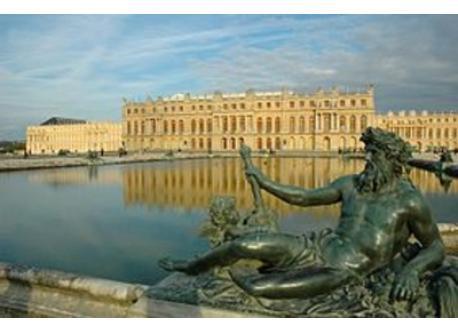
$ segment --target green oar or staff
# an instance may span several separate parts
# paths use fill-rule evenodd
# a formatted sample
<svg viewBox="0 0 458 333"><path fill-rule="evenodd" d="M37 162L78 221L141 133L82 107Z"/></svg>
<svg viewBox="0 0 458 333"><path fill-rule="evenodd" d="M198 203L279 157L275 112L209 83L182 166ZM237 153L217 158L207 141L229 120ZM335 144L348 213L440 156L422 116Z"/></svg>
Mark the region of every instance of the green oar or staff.
<svg viewBox="0 0 458 333"><path fill-rule="evenodd" d="M247 179L251 186L252 191L254 200L255 212L260 212L265 210L264 203L261 194L259 185L253 175L247 175ZM244 165L245 171L254 168L251 158L251 150L249 146L242 144L240 150L240 155L242 159Z"/></svg>

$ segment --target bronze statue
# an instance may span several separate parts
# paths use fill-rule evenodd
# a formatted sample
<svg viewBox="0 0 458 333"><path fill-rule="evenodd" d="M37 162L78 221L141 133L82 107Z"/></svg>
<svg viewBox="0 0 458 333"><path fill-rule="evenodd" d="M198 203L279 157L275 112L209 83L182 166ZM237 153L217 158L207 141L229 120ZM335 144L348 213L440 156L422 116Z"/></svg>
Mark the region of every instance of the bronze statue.
<svg viewBox="0 0 458 333"><path fill-rule="evenodd" d="M290 204L305 207L341 203L341 212L338 227L334 230L325 230L307 235L294 235L271 231L248 231L220 243L209 252L190 261L163 259L159 263L164 270L184 272L189 275L197 275L218 267L230 266L242 259L254 259L263 263L256 274L243 275L230 271L232 281L252 297L268 299L306 299L323 294L327 294L340 287L359 281L393 263L402 255L405 261L392 282L390 295L392 300L413 300L420 283L420 279L425 272L439 268L444 259L444 246L425 200L409 179L407 161L411 155L411 147L395 134L369 127L360 138L365 144L365 169L359 174L343 176L325 187L311 190L279 184L269 179L251 164L249 147L242 146L240 153L244 161L246 174L252 185L255 201L260 203L259 187ZM412 236L420 243L414 246L409 245L409 240Z"/></svg>

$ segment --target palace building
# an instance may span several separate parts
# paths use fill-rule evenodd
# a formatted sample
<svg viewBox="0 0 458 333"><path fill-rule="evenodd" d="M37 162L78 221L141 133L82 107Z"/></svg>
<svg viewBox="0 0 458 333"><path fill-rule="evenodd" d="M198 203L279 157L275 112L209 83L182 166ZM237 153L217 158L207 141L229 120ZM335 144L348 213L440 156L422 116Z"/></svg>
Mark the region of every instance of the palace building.
<svg viewBox="0 0 458 333"><path fill-rule="evenodd" d="M440 112L418 111L412 110L410 111L389 112L383 115L378 115L378 126L387 130L394 132L399 135L405 140L415 147L419 152L436 148L458 149L458 112Z"/></svg>
<svg viewBox="0 0 458 333"><path fill-rule="evenodd" d="M48 155L53 154L57 154L61 151L67 151L73 153L85 153L89 151L116 151L122 146L122 125L118 123L106 122L95 122L93 123L82 120L54 117L44 122L38 126L31 126L27 127L26 140L26 151L34 155L44 154Z"/></svg>
<svg viewBox="0 0 458 333"><path fill-rule="evenodd" d="M178 94L168 98L159 97L155 102L150 98L143 102L125 102L122 108L123 124L123 140L128 151L163 150L212 151L233 151L238 149L243 142L257 150L316 151L328 151L348 148L355 149L363 147L358 135L368 126L376 124L374 88L370 86L367 90L355 92L345 92L334 89L329 91L319 90L312 94L298 93L286 90L275 92L261 92L249 91L238 94L228 94L217 92L208 95L192 96L188 94Z"/></svg>
<svg viewBox="0 0 458 333"><path fill-rule="evenodd" d="M271 92L257 92L250 89L244 93L216 93L203 95L177 94L170 97L148 98L143 102L125 101L122 106L122 124L112 123L89 123L85 121L61 118L52 118L39 126L27 127L27 151L33 154L57 154L60 149L78 153L93 150L115 151L122 147L131 152L163 151L216 152L236 152L244 142L257 151L278 151L293 152L355 150L363 148L363 144L359 140L361 133L369 126L376 126L396 133L409 142L419 151L431 150L441 148L458 149L458 112L407 111L376 113L373 85L361 91L343 91L338 89L324 90L320 89L312 93L303 93L286 90Z"/></svg>

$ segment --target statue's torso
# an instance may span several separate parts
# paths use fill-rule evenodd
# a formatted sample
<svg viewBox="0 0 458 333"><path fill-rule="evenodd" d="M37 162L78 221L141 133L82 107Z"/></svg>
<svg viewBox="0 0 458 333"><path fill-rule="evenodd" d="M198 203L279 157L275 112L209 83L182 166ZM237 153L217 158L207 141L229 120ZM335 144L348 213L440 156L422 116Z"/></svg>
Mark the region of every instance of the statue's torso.
<svg viewBox="0 0 458 333"><path fill-rule="evenodd" d="M405 246L410 235L408 223L411 211L408 199L416 193L412 186L400 184L396 190L385 193L359 193L354 186L347 186L343 192L341 215L338 227L336 229L335 236L325 245L324 252L327 261L332 265L349 268L361 273L368 273L387 264Z"/></svg>

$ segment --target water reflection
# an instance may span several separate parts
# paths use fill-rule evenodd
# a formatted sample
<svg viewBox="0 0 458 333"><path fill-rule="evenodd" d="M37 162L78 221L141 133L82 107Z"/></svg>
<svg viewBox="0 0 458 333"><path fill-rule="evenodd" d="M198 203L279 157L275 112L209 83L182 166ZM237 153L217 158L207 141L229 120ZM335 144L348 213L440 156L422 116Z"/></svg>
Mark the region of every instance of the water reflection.
<svg viewBox="0 0 458 333"><path fill-rule="evenodd" d="M232 158L145 163L89 168L85 167L29 171L0 174L0 261L31 265L126 281L150 284L157 282L167 274L157 268L156 261L163 256L186 257L191 253L198 253L208 249L207 241L198 237L200 223L206 218L208 205L213 195L231 195L236 197L238 207L248 209L252 207L251 190L244 176L241 160ZM257 158L253 162L272 178L282 183L311 188L323 186L342 175L362 171L364 161L359 160L294 158ZM305 208L288 206L277 199L265 193L265 202L280 213L282 232L302 233L308 230L335 226L339 212L338 206ZM412 173L412 181L423 191L437 221L446 222L458 222L458 211L456 207L458 196L458 180L448 183L448 194L441 186L440 180L432 173L414 169Z"/></svg>
<svg viewBox="0 0 458 333"><path fill-rule="evenodd" d="M122 174L124 202L126 206L137 205L168 207L180 207L188 209L207 207L213 195L232 195L236 197L238 207L246 209L252 207L252 200L250 188L244 177L242 165L240 159L220 159L218 160L206 160L169 163L167 167L153 168L149 166L137 166L124 169ZM258 158L254 162L267 175L280 183L289 184L311 189L323 186L343 175L357 173L363 169L364 161L354 159L350 160L325 158L308 159L294 158L270 158L266 159ZM411 178L413 182L423 193L430 194L445 193L454 194L458 193L458 182L450 179L439 179L434 174L413 168L411 172ZM269 194L264 194L266 204L280 212L284 217L303 209L285 204ZM339 208L337 204L329 207L317 207L309 208L311 214L320 217L338 215Z"/></svg>

